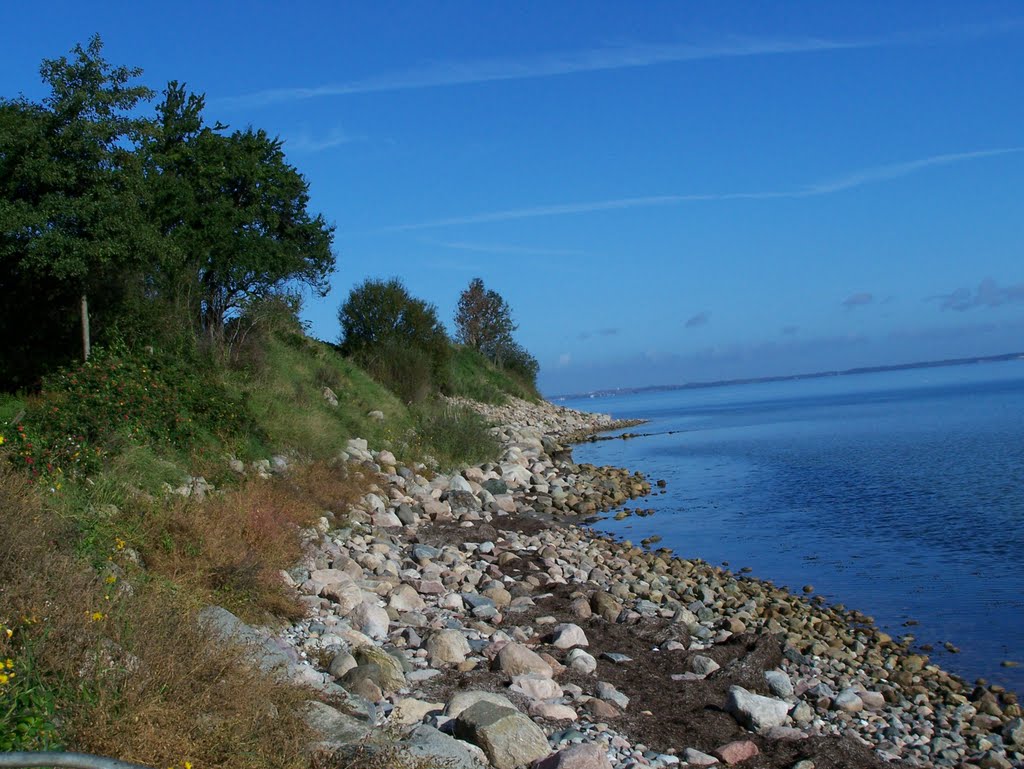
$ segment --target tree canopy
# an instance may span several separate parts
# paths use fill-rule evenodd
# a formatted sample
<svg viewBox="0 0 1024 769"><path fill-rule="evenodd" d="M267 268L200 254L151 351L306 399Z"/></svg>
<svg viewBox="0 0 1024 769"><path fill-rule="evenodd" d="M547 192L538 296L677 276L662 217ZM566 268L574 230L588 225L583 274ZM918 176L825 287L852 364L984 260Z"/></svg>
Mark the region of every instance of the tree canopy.
<svg viewBox="0 0 1024 769"><path fill-rule="evenodd" d="M228 316L246 300L279 290L287 283L300 283L325 296L328 277L336 265L331 248L334 229L321 216L308 213L308 185L300 173L285 160L281 141L253 128L226 133L224 125L206 126L203 119L204 97L186 92L185 86L172 81L157 109L159 119L148 147L147 160L155 221L173 248L165 266L168 287L187 287L194 317L206 333L218 337Z"/></svg>
<svg viewBox="0 0 1024 769"><path fill-rule="evenodd" d="M285 158L280 140L255 127L228 132L226 125L204 123L205 98L171 81L154 116L142 110L154 92L137 82L142 70L107 63L98 35L66 56L42 61L40 74L50 93L40 102L19 98L0 98L0 290L11 299L0 322L4 337L19 340L0 354L0 382L8 387L29 385L54 364L68 361L75 353L75 336L80 330L87 351L89 324L102 341L129 328L138 341L165 331L160 307L177 309L175 323L219 343L226 320L248 300L300 285L324 295L334 264L332 225L309 211L308 182Z"/></svg>

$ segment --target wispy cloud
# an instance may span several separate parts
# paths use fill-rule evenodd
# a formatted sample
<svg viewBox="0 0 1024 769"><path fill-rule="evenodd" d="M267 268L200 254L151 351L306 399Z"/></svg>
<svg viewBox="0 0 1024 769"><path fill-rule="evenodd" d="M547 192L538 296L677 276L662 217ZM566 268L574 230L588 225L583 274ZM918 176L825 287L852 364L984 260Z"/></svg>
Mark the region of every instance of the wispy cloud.
<svg viewBox="0 0 1024 769"><path fill-rule="evenodd" d="M911 175L930 168L1001 156L1024 153L1023 146L934 155L915 160L857 170L844 175L790 190L712 193L698 193L621 198L599 201L568 203L517 208L442 218L427 221L384 227L383 231L405 231L436 228L455 225L475 224L615 210L675 205L694 202L713 202L747 200L797 199L829 195L868 185Z"/></svg>
<svg viewBox="0 0 1024 769"><path fill-rule="evenodd" d="M868 184L907 176L925 169L1009 154L1024 152L1024 147L1013 147L986 150L941 154L911 161L873 167L859 170L836 178L811 185L800 193L796 193L792 196L803 196L808 197L833 193L862 186Z"/></svg>
<svg viewBox="0 0 1024 769"><path fill-rule="evenodd" d="M697 328L708 324L710 320L710 312L706 311L702 311L688 318L685 324L685 328Z"/></svg>
<svg viewBox="0 0 1024 769"><path fill-rule="evenodd" d="M525 56L459 61L439 61L426 63L415 68L386 73L357 80L319 85L266 89L248 94L220 99L217 103L230 108L249 108L328 97L476 84L500 81L542 78L592 72L639 68L665 64L713 59L805 53L879 47L900 44L897 38L871 38L844 40L816 38L770 39L734 38L711 44L675 43L660 44L646 43L621 45L573 51L550 52Z"/></svg>
<svg viewBox="0 0 1024 769"><path fill-rule="evenodd" d="M457 241L441 241L422 237L421 241L427 244L450 249L481 253L503 254L527 256L574 256L584 254L582 250L535 247L501 243L484 243Z"/></svg>
<svg viewBox="0 0 1024 769"><path fill-rule="evenodd" d="M842 39L811 37L760 39L756 38L730 37L711 42L629 43L582 50L538 53L530 55L462 61L431 61L416 67L343 82L268 89L217 100L224 107L251 108L296 101L361 94L456 86L501 81L543 78L593 72L640 68L667 64L715 59L787 55L914 45L950 39L967 39L997 34L1019 28L1022 24L1021 20L1012 19L1000 22L940 30L934 29L917 30L883 36Z"/></svg>
<svg viewBox="0 0 1024 769"><path fill-rule="evenodd" d="M357 139L340 129L335 129L325 136L317 138L306 134L301 134L294 137L285 139L285 150L301 153L316 153L356 141Z"/></svg>
<svg viewBox="0 0 1024 769"><path fill-rule="evenodd" d="M872 293L864 292L859 292L850 295L840 303L848 310L874 303L874 297Z"/></svg>
<svg viewBox="0 0 1024 769"><path fill-rule="evenodd" d="M948 294L929 298L939 302L941 309L946 310L965 311L980 307L995 307L1012 303L1024 303L1024 283L1001 287L991 277L984 278L975 291L965 288L960 288Z"/></svg>
<svg viewBox="0 0 1024 769"><path fill-rule="evenodd" d="M800 327L796 325L787 325L781 328L781 332L783 335L790 336L795 335L799 333Z"/></svg>

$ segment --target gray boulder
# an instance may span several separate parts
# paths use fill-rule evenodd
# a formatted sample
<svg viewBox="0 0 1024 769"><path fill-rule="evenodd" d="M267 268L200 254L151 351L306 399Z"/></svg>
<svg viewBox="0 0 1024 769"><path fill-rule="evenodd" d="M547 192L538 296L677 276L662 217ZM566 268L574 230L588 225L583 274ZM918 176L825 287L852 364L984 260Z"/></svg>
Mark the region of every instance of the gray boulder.
<svg viewBox="0 0 1024 769"><path fill-rule="evenodd" d="M734 716L738 722L755 732L762 732L776 726L781 726L785 723L790 706L784 701L754 694L739 686L730 686L725 709Z"/></svg>
<svg viewBox="0 0 1024 769"><path fill-rule="evenodd" d="M487 765L475 751L475 747L452 737L427 724L421 724L413 729L400 746L402 751L414 757L425 759L434 764L452 769L481 769Z"/></svg>
<svg viewBox="0 0 1024 769"><path fill-rule="evenodd" d="M495 769L515 769L526 766L549 755L550 749L544 732L528 717L516 710L481 701L461 713L455 722L455 736L478 745L482 749Z"/></svg>

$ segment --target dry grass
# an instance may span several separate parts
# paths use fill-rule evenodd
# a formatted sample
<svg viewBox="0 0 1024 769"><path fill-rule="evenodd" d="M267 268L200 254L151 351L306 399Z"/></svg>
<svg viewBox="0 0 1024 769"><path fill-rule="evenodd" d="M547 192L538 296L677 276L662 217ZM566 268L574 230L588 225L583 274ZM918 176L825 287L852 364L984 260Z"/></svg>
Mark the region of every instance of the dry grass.
<svg viewBox="0 0 1024 769"><path fill-rule="evenodd" d="M249 620L266 621L269 615L294 619L302 616L304 610L293 591L284 586L279 572L294 565L303 554L299 530L314 524L326 509L341 512L363 492L363 476L321 462L297 468L287 478L253 479L203 502L188 500L164 501L145 513L142 525L145 543L143 554L147 567L209 602L220 604Z"/></svg>
<svg viewBox="0 0 1024 769"><path fill-rule="evenodd" d="M200 629L180 592L133 569L116 541L110 544L111 562L104 576L73 554L71 538L48 512L36 488L0 469L0 622L13 629L11 637L0 632L0 657L14 659L19 676L0 693L0 701L16 704L6 723L28 723L45 738L57 720L65 747L161 767L191 762L197 766L230 769L308 766L305 749L310 737L299 710L308 693L269 678L247 664L244 650L212 641ZM254 515L253 543L277 542L277 535L263 531L264 513Z"/></svg>

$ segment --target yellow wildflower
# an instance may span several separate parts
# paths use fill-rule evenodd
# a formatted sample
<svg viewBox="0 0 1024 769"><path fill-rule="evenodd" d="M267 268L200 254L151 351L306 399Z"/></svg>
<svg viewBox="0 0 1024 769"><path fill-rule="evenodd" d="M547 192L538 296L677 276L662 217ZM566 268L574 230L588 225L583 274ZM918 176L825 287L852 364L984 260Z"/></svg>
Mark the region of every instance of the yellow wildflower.
<svg viewBox="0 0 1024 769"><path fill-rule="evenodd" d="M4 665L8 670L13 669L14 665L14 663L12 659L9 658L5 661Z"/></svg>
<svg viewBox="0 0 1024 769"><path fill-rule="evenodd" d="M112 574L107 576L105 580L106 584L111 585L115 583L117 579L118 578L114 575Z"/></svg>
<svg viewBox="0 0 1024 769"><path fill-rule="evenodd" d="M104 618L104 614L102 612L96 611L91 614L91 619L94 621L99 621Z"/></svg>
<svg viewBox="0 0 1024 769"><path fill-rule="evenodd" d="M115 546L117 550L123 550L126 546L126 541L119 537L115 537Z"/></svg>
<svg viewBox="0 0 1024 769"><path fill-rule="evenodd" d="M9 682L10 678L9 674L0 673L0 685L5 685Z"/></svg>
<svg viewBox="0 0 1024 769"><path fill-rule="evenodd" d="M6 441L5 437L2 435L0 435L0 445L3 445Z"/></svg>

